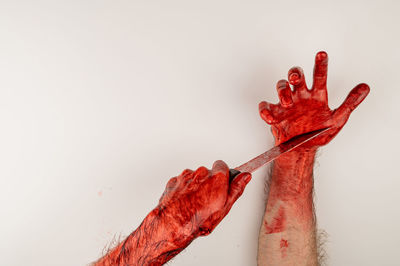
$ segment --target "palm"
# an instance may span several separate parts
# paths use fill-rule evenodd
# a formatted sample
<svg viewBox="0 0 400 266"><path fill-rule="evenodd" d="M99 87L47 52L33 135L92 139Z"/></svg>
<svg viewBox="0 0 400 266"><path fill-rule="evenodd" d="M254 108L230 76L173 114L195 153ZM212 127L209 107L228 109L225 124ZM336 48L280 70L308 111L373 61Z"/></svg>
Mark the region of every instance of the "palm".
<svg viewBox="0 0 400 266"><path fill-rule="evenodd" d="M280 104L272 104L265 102L261 102L259 106L260 115L270 125L277 144L284 142L294 136L323 128L329 127L332 128L311 142L309 146L319 146L327 144L337 134L347 121L352 111L359 105L369 92L369 87L365 84L359 84L351 91L342 105L335 110L331 110L328 105L326 82L328 58L326 52L319 52L316 56L315 60L314 75L314 80L312 88L308 89L305 83L304 75L302 69L297 67L290 69L288 75L289 82L285 80L280 80L277 84L277 88L280 100ZM288 83L293 84L293 92Z"/></svg>

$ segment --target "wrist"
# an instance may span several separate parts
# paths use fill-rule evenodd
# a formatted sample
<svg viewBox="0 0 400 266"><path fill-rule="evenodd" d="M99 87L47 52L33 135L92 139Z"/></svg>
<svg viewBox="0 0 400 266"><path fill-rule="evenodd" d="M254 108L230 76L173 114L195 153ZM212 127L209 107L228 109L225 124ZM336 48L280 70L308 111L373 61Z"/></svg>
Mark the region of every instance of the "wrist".
<svg viewBox="0 0 400 266"><path fill-rule="evenodd" d="M307 199L312 197L313 185L313 167L317 148L310 149L296 149L288 153L282 155L276 159L272 167L271 184L271 189L275 197L286 199L298 198Z"/></svg>
<svg viewBox="0 0 400 266"><path fill-rule="evenodd" d="M292 171L300 169L313 165L315 157L318 147L306 148L299 147L278 157L274 162L273 167L279 169L284 169L286 173L286 176L290 176Z"/></svg>
<svg viewBox="0 0 400 266"><path fill-rule="evenodd" d="M174 230L175 221L168 216L163 208L155 207L145 218L138 228L133 232L122 242L106 255L93 265L98 266L125 265L162 265L183 250L193 239L182 237L181 233Z"/></svg>
<svg viewBox="0 0 400 266"><path fill-rule="evenodd" d="M168 239L168 240L174 248L184 248L192 242L197 236L197 231L193 225L193 221L187 217L187 214L179 212L178 213L176 209L169 206L163 206L159 205L150 213L158 220L161 227L160 229L164 232L164 236L163 240Z"/></svg>
<svg viewBox="0 0 400 266"><path fill-rule="evenodd" d="M153 265L162 265L174 257L190 244L193 239L193 237L183 234L182 230L179 230L177 220L175 217L169 214L168 208L158 206L148 214L138 229L141 235L149 235L143 240L139 235L138 240L130 243L135 251L136 255L135 257L145 257L142 263Z"/></svg>

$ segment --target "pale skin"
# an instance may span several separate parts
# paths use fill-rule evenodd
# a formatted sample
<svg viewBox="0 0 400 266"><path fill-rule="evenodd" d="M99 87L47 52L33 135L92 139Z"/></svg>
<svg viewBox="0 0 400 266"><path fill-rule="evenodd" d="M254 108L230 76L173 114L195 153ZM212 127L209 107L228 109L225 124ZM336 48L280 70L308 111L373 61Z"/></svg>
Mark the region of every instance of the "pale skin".
<svg viewBox="0 0 400 266"><path fill-rule="evenodd" d="M258 258L258 265L319 265L316 238L316 222L313 204L313 168L316 152L319 147L326 144L335 137L347 121L351 113L363 100L369 92L369 87L365 84L359 84L351 91L341 106L333 111L328 106L326 81L327 77L327 68L328 58L326 52L320 52L316 55L314 71L313 84L310 90L306 86L302 69L298 67L292 68L288 74L288 81L282 80L277 83L277 87L280 103L275 105L262 101L259 106L260 115L270 125L277 145L297 135L327 127L332 128L318 137L310 143L278 158L274 163L272 167L268 197L264 216L259 235ZM289 87L289 82L293 87Z"/></svg>
<svg viewBox="0 0 400 266"><path fill-rule="evenodd" d="M307 90L301 68L292 68L289 72L289 80L293 87L293 92L286 80L278 81L277 87L280 103L275 105L265 102L259 104L260 115L271 127L277 145L301 134L328 127L330 129L306 144L278 158L273 165L268 198L259 237L258 258L258 265L318 265L315 217L313 207L313 166L316 152L319 147L328 143L337 134L347 121L351 113L369 93L369 86L361 83L353 89L339 108L331 111L328 106L326 85L327 67L327 53L319 52L316 57L313 87ZM179 253L198 237L209 235L227 214L244 191L251 178L251 173L239 173L232 181L228 166L222 161L216 161L211 170L201 166L195 171L185 170L178 176L170 179L158 204L145 218L140 226L125 239L101 258L92 264L96 266L128 265L163 265Z"/></svg>
<svg viewBox="0 0 400 266"><path fill-rule="evenodd" d="M271 183L269 195L276 194L276 198L273 201L271 198L267 201L265 213L259 235L258 258L258 265L318 265L318 259L316 237L316 227L312 195L313 189L311 184L313 178L311 169L301 172L299 165L313 164L315 153L311 154L303 153L293 153L284 157L290 156L298 162L290 166L291 170L288 171L286 166L277 162L274 164L271 178L275 179L278 171L285 171L284 176L290 186L299 187L301 182L308 183L308 186L304 186L302 193L288 199L287 193L277 188L278 184L273 179ZM266 224L273 224L278 219L285 219L282 223L282 227L274 232L271 228L266 227ZM280 213L281 217L277 218Z"/></svg>

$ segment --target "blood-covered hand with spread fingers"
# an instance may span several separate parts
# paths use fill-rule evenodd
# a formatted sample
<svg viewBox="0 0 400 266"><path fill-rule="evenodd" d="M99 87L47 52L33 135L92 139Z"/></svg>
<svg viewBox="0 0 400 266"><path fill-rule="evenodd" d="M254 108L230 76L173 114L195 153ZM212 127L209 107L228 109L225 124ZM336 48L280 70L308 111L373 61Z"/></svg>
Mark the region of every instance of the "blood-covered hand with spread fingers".
<svg viewBox="0 0 400 266"><path fill-rule="evenodd" d="M362 102L369 92L368 85L361 83L351 90L341 106L334 110L330 109L328 105L327 80L328 57L325 52L318 52L315 58L313 84L311 88L307 88L303 72L300 67L294 67L288 71L288 80L280 80L277 84L277 90L280 101L277 105L266 102L259 103L259 111L262 119L270 125L277 145L301 134L328 127L332 128L305 145L279 157L274 163L272 167L268 197L263 223L260 230L258 260L259 265L318 265L318 257L316 239L316 229L312 195L313 189L313 169L315 154L318 147L326 144L332 140L346 123L352 111Z"/></svg>
<svg viewBox="0 0 400 266"><path fill-rule="evenodd" d="M201 166L196 171L188 170L183 171L180 175L169 180L156 208L147 215L140 226L116 247L109 252L102 258L93 264L97 266L126 265L161 265L167 262L185 248L197 237L210 234L227 214L235 202L242 194L251 177L250 173L239 173L230 183L229 168L223 161L216 161L211 170Z"/></svg>
<svg viewBox="0 0 400 266"><path fill-rule="evenodd" d="M316 56L314 69L313 84L310 90L307 88L303 71L300 67L294 67L288 71L288 80L280 80L277 84L277 89L280 101L280 104L272 104L264 101L259 104L259 111L261 116L264 121L271 125L277 145L297 135L324 128L331 127L333 128L311 142L308 146L321 146L327 144L340 130L344 126L353 110L362 102L369 92L369 85L362 83L356 86L349 94L341 106L335 110L331 110L328 105L327 80L328 55L324 52L319 52ZM289 83L294 87L292 92Z"/></svg>

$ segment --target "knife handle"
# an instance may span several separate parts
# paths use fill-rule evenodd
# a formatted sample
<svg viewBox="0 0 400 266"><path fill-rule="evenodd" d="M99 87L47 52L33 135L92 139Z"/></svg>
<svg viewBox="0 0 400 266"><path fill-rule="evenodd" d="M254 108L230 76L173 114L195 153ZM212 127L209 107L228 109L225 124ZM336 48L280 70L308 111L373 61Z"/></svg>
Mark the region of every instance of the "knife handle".
<svg viewBox="0 0 400 266"><path fill-rule="evenodd" d="M231 183L237 175L241 173L241 172L235 169L230 169L229 172L229 182Z"/></svg>

